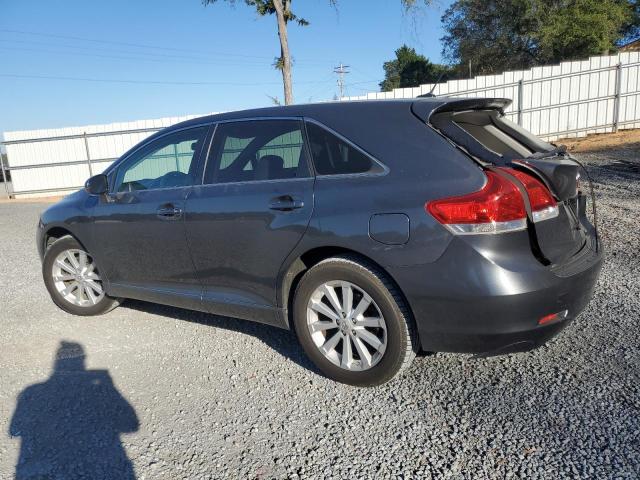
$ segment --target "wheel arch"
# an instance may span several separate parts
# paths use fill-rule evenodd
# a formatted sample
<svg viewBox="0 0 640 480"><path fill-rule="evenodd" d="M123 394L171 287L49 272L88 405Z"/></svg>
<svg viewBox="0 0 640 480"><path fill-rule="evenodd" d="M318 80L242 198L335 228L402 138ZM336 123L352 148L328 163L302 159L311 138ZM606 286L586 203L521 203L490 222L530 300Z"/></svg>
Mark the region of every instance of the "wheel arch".
<svg viewBox="0 0 640 480"><path fill-rule="evenodd" d="M381 265L369 256L348 248L336 246L323 246L312 248L297 256L290 264L282 277L280 284L279 299L279 304L283 307L285 314L285 319L289 329L293 330L293 323L292 318L294 293L300 280L306 271L318 263L328 258L343 255L348 255L374 266L386 275L400 293L412 316L413 314L410 304L404 293L397 282L389 272Z"/></svg>
<svg viewBox="0 0 640 480"><path fill-rule="evenodd" d="M73 231L65 226L61 225L51 225L43 232L41 241L42 243L42 258L43 258L50 246L56 241L66 236L69 236L79 243L83 249L91 254L95 257L87 247L86 243Z"/></svg>
<svg viewBox="0 0 640 480"><path fill-rule="evenodd" d="M97 254L87 247L87 244L71 229L63 225L48 225L42 234L42 254L41 252L42 259L51 245L56 241L64 237L69 236L79 243L82 248L91 255L100 270L103 281L107 290L110 288L110 283L107 269L103 268L103 264Z"/></svg>
<svg viewBox="0 0 640 480"><path fill-rule="evenodd" d="M80 243L81 243L79 239L68 229L64 227L58 226L52 226L46 230L43 236L44 250L45 251L49 248L52 243L61 238L65 236L70 236Z"/></svg>
<svg viewBox="0 0 640 480"><path fill-rule="evenodd" d="M66 236L69 236L76 240L85 250L85 251L89 252L86 244L75 232L65 226L57 225L52 225L45 230L42 236L42 257L51 245L56 241Z"/></svg>

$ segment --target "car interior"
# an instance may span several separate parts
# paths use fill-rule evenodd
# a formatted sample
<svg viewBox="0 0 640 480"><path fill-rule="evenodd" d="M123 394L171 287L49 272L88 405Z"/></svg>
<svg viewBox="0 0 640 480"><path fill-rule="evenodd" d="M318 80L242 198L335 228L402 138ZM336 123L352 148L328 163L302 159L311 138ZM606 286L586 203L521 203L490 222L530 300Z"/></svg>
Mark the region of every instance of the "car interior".
<svg viewBox="0 0 640 480"><path fill-rule="evenodd" d="M226 129L216 142L216 148L212 149L215 161L211 163L216 166L214 183L224 183L263 180L288 179L306 175L305 150L303 146L299 123L281 122L261 122L260 128L251 128L248 121L232 125L225 125ZM223 155L233 154L234 150L226 148L230 138L246 144L232 161L227 165L221 168ZM300 140L294 143L287 139L287 133L291 137L299 136ZM286 162L284 157L288 157L290 161Z"/></svg>
<svg viewBox="0 0 640 480"><path fill-rule="evenodd" d="M167 167L168 171L160 176L153 178L128 179L129 174L147 159L158 157L159 159L164 156L158 153L166 149L166 146L156 150L150 155L146 155L133 165L131 165L123 175L122 182L118 187L118 192L128 192L152 189L170 188L175 187L188 186L192 184L195 177L197 165L193 160L194 155L201 147L204 137L192 142L190 146L191 155L175 152L176 162L176 168L171 167ZM179 169L187 167L188 171L184 172Z"/></svg>

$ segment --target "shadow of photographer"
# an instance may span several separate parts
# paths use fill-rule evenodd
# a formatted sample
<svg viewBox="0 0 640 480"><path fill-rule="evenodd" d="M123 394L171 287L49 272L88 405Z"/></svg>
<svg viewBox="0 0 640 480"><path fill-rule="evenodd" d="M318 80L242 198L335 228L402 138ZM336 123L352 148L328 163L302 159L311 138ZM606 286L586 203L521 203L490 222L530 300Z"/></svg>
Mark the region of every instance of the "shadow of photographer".
<svg viewBox="0 0 640 480"><path fill-rule="evenodd" d="M135 478L134 468L125 451L120 439L120 434L138 431L139 423L135 410L116 389L107 370L87 370L85 366L85 351L79 343L62 341L57 350L52 373L46 381L29 386L20 393L10 426L9 436L21 438L20 452L15 474L15 479L54 478L108 478L131 479Z"/></svg>

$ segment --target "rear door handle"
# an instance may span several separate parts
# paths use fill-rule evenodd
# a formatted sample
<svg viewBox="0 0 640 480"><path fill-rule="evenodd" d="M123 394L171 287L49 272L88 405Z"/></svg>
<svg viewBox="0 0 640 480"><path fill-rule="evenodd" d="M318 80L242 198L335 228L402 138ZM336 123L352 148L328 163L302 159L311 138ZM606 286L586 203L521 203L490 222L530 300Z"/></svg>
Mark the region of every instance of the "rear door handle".
<svg viewBox="0 0 640 480"><path fill-rule="evenodd" d="M179 208L173 205L169 204L170 205L164 205L158 208L157 213L157 217L161 219L168 220L174 220L180 218L182 215L182 209Z"/></svg>
<svg viewBox="0 0 640 480"><path fill-rule="evenodd" d="M269 207L271 210L282 211L290 211L304 207L304 202L301 200L293 198L291 195L285 195L281 196L275 197L269 202Z"/></svg>

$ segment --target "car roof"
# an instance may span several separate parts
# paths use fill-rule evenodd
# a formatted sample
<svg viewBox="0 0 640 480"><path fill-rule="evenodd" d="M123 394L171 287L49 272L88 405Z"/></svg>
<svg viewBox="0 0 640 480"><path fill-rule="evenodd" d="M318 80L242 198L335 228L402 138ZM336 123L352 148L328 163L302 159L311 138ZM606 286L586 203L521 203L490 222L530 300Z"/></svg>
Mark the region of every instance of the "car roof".
<svg viewBox="0 0 640 480"><path fill-rule="evenodd" d="M190 119L172 126L167 130L178 129L208 123L238 119L280 117L296 117L323 118L348 115L356 122L361 115L367 116L391 110L404 109L413 109L421 118L426 119L432 112L452 109L503 108L509 104L511 100L496 98L464 98L442 97L418 97L420 98L343 101L276 106L226 112Z"/></svg>
<svg viewBox="0 0 640 480"><path fill-rule="evenodd" d="M419 102L430 110L448 103L453 99L442 98L419 98L351 101L338 101L318 103L298 104L286 106L276 106L225 112L191 119L174 125L173 128L182 128L205 123L238 119L251 118L290 117L313 117L319 115L323 116L332 113L340 115L356 114L364 103L367 107L381 110L401 106L409 109L413 103Z"/></svg>

